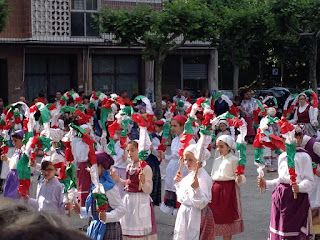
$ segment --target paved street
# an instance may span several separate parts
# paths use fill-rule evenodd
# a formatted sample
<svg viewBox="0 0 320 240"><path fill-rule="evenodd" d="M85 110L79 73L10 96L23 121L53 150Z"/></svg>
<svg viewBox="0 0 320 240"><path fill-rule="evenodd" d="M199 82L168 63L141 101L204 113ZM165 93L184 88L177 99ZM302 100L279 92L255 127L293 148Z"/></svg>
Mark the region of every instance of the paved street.
<svg viewBox="0 0 320 240"><path fill-rule="evenodd" d="M271 192L266 192L262 195L259 194L259 190L256 183L257 174L253 159L253 149L252 145L248 145L247 150L247 164L246 168L247 184L241 188L243 212L244 217L245 231L244 233L237 235L232 238L235 240L260 240L267 239L267 235L271 203ZM172 234L174 227L175 217L161 212L159 207L155 207L156 219L158 231L158 240L167 240L172 239ZM71 218L69 218L70 224L74 227L78 228L86 224L88 220L81 220L78 216L73 214ZM207 163L205 169L210 173L212 168L213 156ZM266 173L266 178L270 179L274 178L278 175L274 173ZM35 196L35 185L37 176L33 176L33 193ZM223 239L220 237L216 237L216 239ZM164 187L164 181L162 185Z"/></svg>

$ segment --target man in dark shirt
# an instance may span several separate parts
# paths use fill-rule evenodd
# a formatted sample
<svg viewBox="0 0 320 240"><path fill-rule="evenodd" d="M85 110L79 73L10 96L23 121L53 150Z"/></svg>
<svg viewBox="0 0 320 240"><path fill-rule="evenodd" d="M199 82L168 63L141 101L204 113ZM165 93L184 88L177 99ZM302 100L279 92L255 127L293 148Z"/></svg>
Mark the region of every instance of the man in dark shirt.
<svg viewBox="0 0 320 240"><path fill-rule="evenodd" d="M218 116L226 112L227 111L229 111L229 107L227 103L228 102L226 102L220 97L215 101L214 108L215 114Z"/></svg>

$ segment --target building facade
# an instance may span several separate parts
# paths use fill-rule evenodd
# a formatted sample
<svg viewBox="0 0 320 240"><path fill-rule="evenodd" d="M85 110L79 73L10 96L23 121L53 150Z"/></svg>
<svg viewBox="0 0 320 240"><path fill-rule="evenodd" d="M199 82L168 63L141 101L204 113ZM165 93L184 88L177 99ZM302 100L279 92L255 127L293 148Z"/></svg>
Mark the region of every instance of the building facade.
<svg viewBox="0 0 320 240"><path fill-rule="evenodd" d="M89 94L93 91L100 90L107 93L112 92L118 93L123 89L127 90L129 98L133 93L147 94L152 99L154 86L153 81L153 62L144 62L141 57L141 48L137 47L127 48L118 45L112 40L112 36L100 34L94 24L92 14L97 13L100 7L106 4L111 7L134 6L142 1L140 0L118 0L112 1L102 0L7 0L11 10L8 24L4 32L0 33L0 81L1 85L0 96L4 99L5 103L17 101L20 96L25 96L29 101L41 91L46 92L48 96L53 95L59 90L63 91L71 89L78 91L83 91ZM163 70L163 91L172 95L177 88L194 90L207 89L217 89L218 77L217 51L204 43L192 43L187 46L177 50L166 59ZM162 0L141 0L152 5L156 9L162 9Z"/></svg>

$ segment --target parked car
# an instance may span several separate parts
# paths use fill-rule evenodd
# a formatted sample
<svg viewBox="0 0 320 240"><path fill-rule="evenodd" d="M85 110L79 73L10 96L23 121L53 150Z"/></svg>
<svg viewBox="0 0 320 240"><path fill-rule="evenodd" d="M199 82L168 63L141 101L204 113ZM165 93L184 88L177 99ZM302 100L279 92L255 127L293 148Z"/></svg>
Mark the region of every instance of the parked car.
<svg viewBox="0 0 320 240"><path fill-rule="evenodd" d="M254 97L257 98L260 96L264 97L272 93L273 96L277 99L278 105L278 111L282 112L283 107L286 100L290 94L290 91L287 89L285 88L275 87L265 90L259 90L254 93Z"/></svg>
<svg viewBox="0 0 320 240"><path fill-rule="evenodd" d="M229 97L231 99L229 100L233 100L234 96L233 95L233 91L231 90L219 90L217 91Z"/></svg>

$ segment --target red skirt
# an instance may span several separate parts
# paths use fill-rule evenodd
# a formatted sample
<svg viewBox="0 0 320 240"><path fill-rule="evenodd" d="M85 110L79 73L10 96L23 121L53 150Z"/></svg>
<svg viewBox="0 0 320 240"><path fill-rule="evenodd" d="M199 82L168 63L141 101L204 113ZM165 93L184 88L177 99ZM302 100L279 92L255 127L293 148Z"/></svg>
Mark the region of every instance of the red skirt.
<svg viewBox="0 0 320 240"><path fill-rule="evenodd" d="M85 202L88 195L89 195L89 191L91 186L91 178L90 174L87 170L87 163L85 162L81 162L78 167L77 172L77 178L78 194L78 198L80 206L83 207L85 206Z"/></svg>
<svg viewBox="0 0 320 240"><path fill-rule="evenodd" d="M212 211L214 218L215 224L226 224L231 223L240 218L239 217L237 205L236 188L234 179L229 181L217 181L213 183L212 190L212 201L208 204Z"/></svg>

